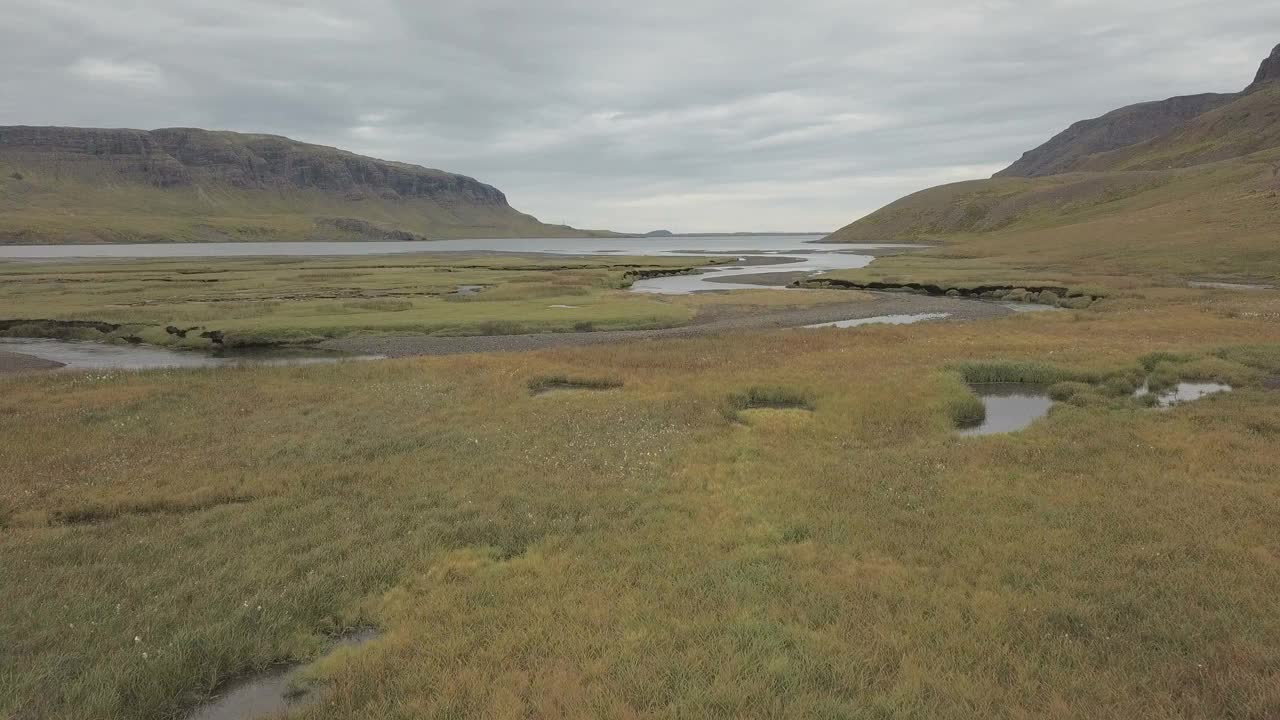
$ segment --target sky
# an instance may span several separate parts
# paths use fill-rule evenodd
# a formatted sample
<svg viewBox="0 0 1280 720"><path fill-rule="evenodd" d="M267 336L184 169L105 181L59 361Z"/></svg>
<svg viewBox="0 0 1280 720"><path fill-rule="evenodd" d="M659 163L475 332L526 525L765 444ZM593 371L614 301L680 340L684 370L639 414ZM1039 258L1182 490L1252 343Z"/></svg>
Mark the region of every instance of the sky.
<svg viewBox="0 0 1280 720"><path fill-rule="evenodd" d="M180 126L269 133L469 175L501 188L514 206L545 221L630 232L831 231L909 192L942 183L988 176L1073 122L1131 103L1182 94L1240 91L1280 37L1280 4L1273 0L900 0L894 3L857 0L451 0L0 0L0 124L151 128Z"/></svg>

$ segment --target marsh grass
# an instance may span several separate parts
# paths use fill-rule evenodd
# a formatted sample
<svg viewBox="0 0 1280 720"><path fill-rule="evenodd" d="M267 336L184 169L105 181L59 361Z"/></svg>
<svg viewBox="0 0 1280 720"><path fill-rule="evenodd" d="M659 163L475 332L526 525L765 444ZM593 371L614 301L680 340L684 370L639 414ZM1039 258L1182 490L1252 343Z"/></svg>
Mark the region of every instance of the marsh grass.
<svg viewBox="0 0 1280 720"><path fill-rule="evenodd" d="M1066 369L1044 363L1020 361L967 361L951 364L950 369L959 374L965 383L976 384L1009 383L1051 384L1072 379L1074 373Z"/></svg>
<svg viewBox="0 0 1280 720"><path fill-rule="evenodd" d="M800 410L810 412L817 410L813 394L808 391L784 386L753 386L743 391L731 393L727 398L722 409L722 415L732 422L741 422L743 418L742 413L749 410Z"/></svg>
<svg viewBox="0 0 1280 720"><path fill-rule="evenodd" d="M1270 299L1246 299L1237 319L1206 312L1198 299L1176 294L1171 300L1080 313L1084 319L919 325L910 332L865 334L766 332L548 351L299 367L76 373L0 378L0 617L0 717L163 720L181 716L231 679L319 657L343 628L382 627L379 641L324 659L308 672L322 698L297 718L931 718L1269 718L1280 704L1279 550L1273 521L1279 512L1276 396L1253 386L1169 413L1126 412L1109 404L1064 405L1029 431L980 443L955 442L950 404L965 393L970 371L991 380L1058 378L1098 389L1107 378L1142 371L1140 356L1163 351L1228 362L1216 349L1280 345ZM730 399L820 403L804 420L756 427L724 422ZM626 380L626 392L557 402L531 397L525 379L558 377ZM58 511L184 502L219 496L255 499L186 512L122 513L100 523L58 524ZM1265 365L1274 350L1230 351L1230 357Z"/></svg>
<svg viewBox="0 0 1280 720"><path fill-rule="evenodd" d="M625 384L622 380L615 378L587 378L558 374L552 375L538 376L528 381L527 386L532 394L538 395L556 391L571 390L591 390L598 391L619 389Z"/></svg>

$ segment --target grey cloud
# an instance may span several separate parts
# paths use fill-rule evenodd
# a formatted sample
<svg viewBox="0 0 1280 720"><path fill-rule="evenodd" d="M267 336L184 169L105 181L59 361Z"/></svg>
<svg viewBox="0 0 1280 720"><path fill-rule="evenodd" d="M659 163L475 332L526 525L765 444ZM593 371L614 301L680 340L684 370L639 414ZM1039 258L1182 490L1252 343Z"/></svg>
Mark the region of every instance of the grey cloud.
<svg viewBox="0 0 1280 720"><path fill-rule="evenodd" d="M1240 89L1279 37L1280 9L1273 1L1048 0L1044 2L909 0L893 5L865 0L655 0L643 4L605 0L314 1L254 0L0 0L0 122L133 127L184 125L273 133L474 175L507 191L514 205L548 220L628 230L831 229L923 185L990 173L1071 122L1129 103L1187 93Z"/></svg>

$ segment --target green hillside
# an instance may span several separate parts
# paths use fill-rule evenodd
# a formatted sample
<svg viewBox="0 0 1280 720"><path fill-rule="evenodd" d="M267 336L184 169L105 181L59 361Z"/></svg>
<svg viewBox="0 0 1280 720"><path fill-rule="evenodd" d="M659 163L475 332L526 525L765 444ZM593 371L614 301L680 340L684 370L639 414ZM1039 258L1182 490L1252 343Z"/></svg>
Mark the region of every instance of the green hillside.
<svg viewBox="0 0 1280 720"><path fill-rule="evenodd" d="M1195 116L1154 138L1090 156L1076 163L1086 171L1034 177L1010 177L1007 170L993 178L934 187L905 197L834 233L829 240L845 242L925 241L945 244L944 253L952 257L991 258L1014 264L1031 262L1103 272L1154 273L1270 278L1280 275L1280 77L1263 69L1257 81L1231 103Z"/></svg>
<svg viewBox="0 0 1280 720"><path fill-rule="evenodd" d="M182 129L150 131L61 128L0 127L0 243L123 242L175 241L428 239L466 237L579 236L602 234L543 223L510 207L501 191L468 177L411 165L384 161L274 136Z"/></svg>

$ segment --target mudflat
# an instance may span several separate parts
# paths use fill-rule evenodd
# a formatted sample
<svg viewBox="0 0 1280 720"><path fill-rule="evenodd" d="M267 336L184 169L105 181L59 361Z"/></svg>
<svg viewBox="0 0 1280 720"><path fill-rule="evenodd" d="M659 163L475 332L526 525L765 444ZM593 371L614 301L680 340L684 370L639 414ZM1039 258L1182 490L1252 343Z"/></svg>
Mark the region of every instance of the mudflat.
<svg viewBox="0 0 1280 720"><path fill-rule="evenodd" d="M6 374L32 371L56 369L65 366L61 363L25 354L0 351L0 374Z"/></svg>

